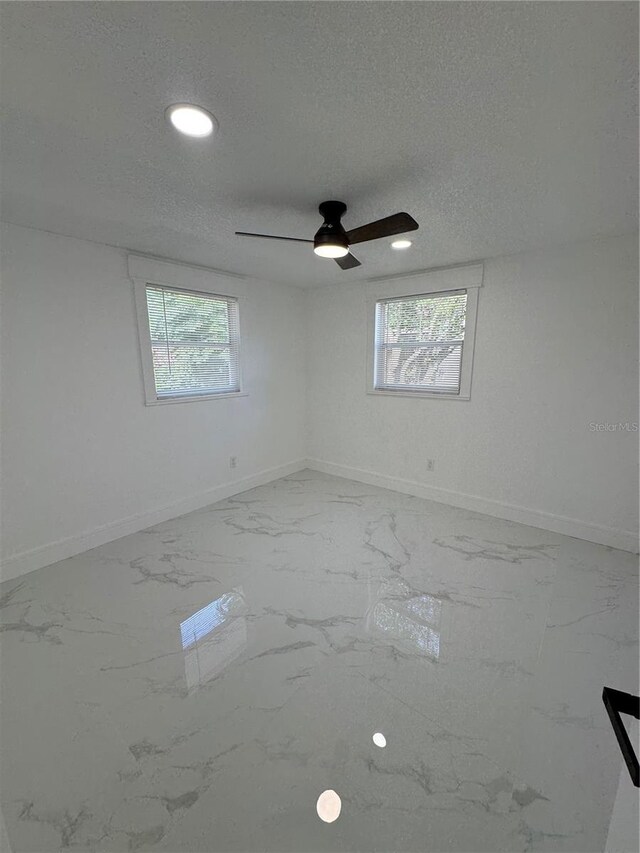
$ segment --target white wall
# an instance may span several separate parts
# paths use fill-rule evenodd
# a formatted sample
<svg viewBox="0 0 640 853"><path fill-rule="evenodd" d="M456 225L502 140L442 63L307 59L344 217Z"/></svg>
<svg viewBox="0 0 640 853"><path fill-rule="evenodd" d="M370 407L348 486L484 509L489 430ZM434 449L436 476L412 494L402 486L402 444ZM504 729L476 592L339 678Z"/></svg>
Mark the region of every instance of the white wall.
<svg viewBox="0 0 640 853"><path fill-rule="evenodd" d="M309 339L307 396L310 456L315 467L589 539L632 550L637 542L638 510L638 432L591 432L590 422L638 422L638 246L634 236L600 240L487 261L479 301L471 401L396 398L366 394L366 297L374 285L352 284L313 290L308 295ZM426 471L427 458L435 459L435 471Z"/></svg>
<svg viewBox="0 0 640 853"><path fill-rule="evenodd" d="M306 455L311 466L631 550L636 539L638 433L590 431L590 422L638 421L637 370L637 241L632 237L603 239L557 249L486 261L480 297L471 401L378 397L366 394L366 296L373 285L347 284L308 291L265 283L246 283L249 294L243 306L244 372L249 397L150 407L144 405L133 296L123 250L16 226L2 226L2 578L15 576L300 468ZM229 470L229 455L239 456L238 469ZM427 472L426 458L435 458L435 471Z"/></svg>
<svg viewBox="0 0 640 853"><path fill-rule="evenodd" d="M126 252L110 247L15 226L2 226L2 533L3 577L11 577L210 502L300 467L304 454L304 293L298 289L264 283L245 283L249 294L242 304L243 372L248 397L146 407L144 401L132 284L127 273ZM229 455L239 456L238 469L229 469Z"/></svg>

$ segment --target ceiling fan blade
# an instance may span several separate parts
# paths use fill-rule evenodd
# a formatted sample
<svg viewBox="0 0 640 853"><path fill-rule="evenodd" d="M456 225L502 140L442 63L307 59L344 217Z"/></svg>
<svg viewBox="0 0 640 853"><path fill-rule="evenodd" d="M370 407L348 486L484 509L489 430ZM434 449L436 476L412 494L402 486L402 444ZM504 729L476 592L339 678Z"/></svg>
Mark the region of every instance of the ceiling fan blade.
<svg viewBox="0 0 640 853"><path fill-rule="evenodd" d="M350 253L342 257L334 259L336 262L343 270L347 270L361 265L361 262L356 259L351 253Z"/></svg>
<svg viewBox="0 0 640 853"><path fill-rule="evenodd" d="M306 243L313 243L313 240L309 240L300 238L296 238L273 235L261 234L249 232L242 232L236 231L235 235L254 237L268 239Z"/></svg>
<svg viewBox="0 0 640 853"><path fill-rule="evenodd" d="M350 244L358 243L382 238L418 229L419 225L410 215L404 212L400 212L357 228L347 232L347 238Z"/></svg>

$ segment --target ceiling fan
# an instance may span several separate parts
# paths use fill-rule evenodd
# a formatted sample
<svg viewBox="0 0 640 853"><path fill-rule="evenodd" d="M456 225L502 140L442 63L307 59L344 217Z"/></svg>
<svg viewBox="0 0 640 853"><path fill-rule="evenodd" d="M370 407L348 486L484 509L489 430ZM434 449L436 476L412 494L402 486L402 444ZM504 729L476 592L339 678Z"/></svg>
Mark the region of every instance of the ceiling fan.
<svg viewBox="0 0 640 853"><path fill-rule="evenodd" d="M331 200L323 202L319 205L319 212L324 221L312 240L240 231L236 231L236 235L313 244L314 252L321 257L334 259L344 271L362 265L350 252L350 245L374 240L418 229L419 225L408 213L400 212L346 232L340 220L347 210L346 204L340 201Z"/></svg>

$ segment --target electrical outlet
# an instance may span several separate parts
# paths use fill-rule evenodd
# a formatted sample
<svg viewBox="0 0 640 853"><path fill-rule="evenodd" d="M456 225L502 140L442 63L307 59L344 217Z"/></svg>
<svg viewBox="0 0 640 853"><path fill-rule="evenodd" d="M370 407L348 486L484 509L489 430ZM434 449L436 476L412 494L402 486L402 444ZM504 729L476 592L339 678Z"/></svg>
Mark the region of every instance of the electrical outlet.
<svg viewBox="0 0 640 853"><path fill-rule="evenodd" d="M229 459L229 465L232 469L237 467L238 461L238 457L236 456L231 456Z"/></svg>
<svg viewBox="0 0 640 853"><path fill-rule="evenodd" d="M435 466L435 463L433 459L427 459L427 470L429 471L433 471Z"/></svg>

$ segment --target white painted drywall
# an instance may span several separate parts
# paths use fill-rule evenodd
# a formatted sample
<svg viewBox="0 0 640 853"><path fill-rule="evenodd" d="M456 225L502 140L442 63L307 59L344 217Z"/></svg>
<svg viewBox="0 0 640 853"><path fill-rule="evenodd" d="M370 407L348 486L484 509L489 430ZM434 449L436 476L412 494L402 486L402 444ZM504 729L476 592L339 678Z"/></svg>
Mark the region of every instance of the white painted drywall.
<svg viewBox="0 0 640 853"><path fill-rule="evenodd" d="M373 285L355 284L312 290L308 294L309 345L307 394L309 449L312 466L419 494L617 546L633 548L638 522L638 432L592 431L590 423L638 422L638 245L634 236L603 239L486 261L479 301L471 401L396 398L366 394L366 298ZM427 471L428 458L435 459L435 471Z"/></svg>
<svg viewBox="0 0 640 853"><path fill-rule="evenodd" d="M264 482L308 465L631 550L637 535L637 479L638 433L590 430L590 423L637 421L637 243L634 237L611 238L487 261L479 305L471 401L396 398L366 395L366 297L375 285L345 284L309 292L266 283L248 282L243 318L244 372L249 397L150 407L144 405L132 287L123 250L16 226L2 226L2 577L12 577ZM230 455L239 456L238 469L229 470ZM427 472L426 459L435 459L435 471Z"/></svg>
<svg viewBox="0 0 640 853"><path fill-rule="evenodd" d="M13 576L213 501L301 466L304 449L304 293L297 288L247 281L247 297L242 301L243 369L246 397L147 407L144 402L132 283L128 276L126 252L111 247L15 226L2 226L2 528L3 577ZM229 469L229 456L238 456L238 468Z"/></svg>

